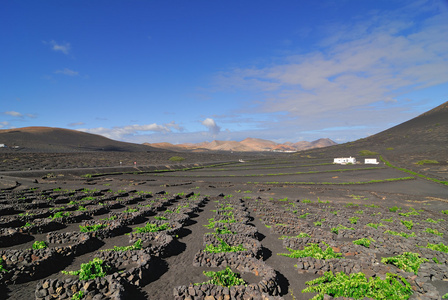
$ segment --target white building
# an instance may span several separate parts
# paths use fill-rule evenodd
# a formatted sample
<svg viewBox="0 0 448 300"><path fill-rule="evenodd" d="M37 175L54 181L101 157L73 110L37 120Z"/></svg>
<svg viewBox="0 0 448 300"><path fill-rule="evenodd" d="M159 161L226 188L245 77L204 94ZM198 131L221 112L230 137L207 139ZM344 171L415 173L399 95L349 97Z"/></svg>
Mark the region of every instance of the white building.
<svg viewBox="0 0 448 300"><path fill-rule="evenodd" d="M376 158L366 158L364 163L367 164L379 164L379 163Z"/></svg>
<svg viewBox="0 0 448 300"><path fill-rule="evenodd" d="M0 144L0 148L5 148L7 146L4 144Z"/></svg>
<svg viewBox="0 0 448 300"><path fill-rule="evenodd" d="M337 164L343 164L341 165L350 164L348 163L352 164L356 164L356 159L357 158L349 156L351 157L339 158L334 158L334 162L332 163Z"/></svg>

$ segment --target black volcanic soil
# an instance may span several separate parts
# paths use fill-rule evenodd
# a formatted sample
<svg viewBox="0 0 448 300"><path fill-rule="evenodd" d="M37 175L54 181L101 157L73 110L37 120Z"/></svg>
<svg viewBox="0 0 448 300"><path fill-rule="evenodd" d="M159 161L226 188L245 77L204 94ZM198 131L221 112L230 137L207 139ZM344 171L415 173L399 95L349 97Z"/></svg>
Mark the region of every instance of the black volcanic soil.
<svg viewBox="0 0 448 300"><path fill-rule="evenodd" d="M319 149L311 155L257 154L228 153L216 154L172 153L168 152L144 153L107 152L43 154L10 153L1 155L0 175L2 194L9 195L34 188L36 197L41 191L86 189L104 191L150 191L156 200L178 194L199 193L210 198L201 209L190 215L190 221L184 225L176 238L176 250L168 255L155 261L155 270L149 282L140 288L131 289L129 299L172 299L173 287L207 280L201 272L207 269L192 266L193 256L203 248L202 237L207 230L204 226L209 218L213 217L216 204L225 195L236 200L240 199L250 215L249 225L256 227L260 233L259 238L265 253L264 262L278 272L281 295L284 299L310 299L314 294L302 294L301 290L306 287L304 282L319 276L308 271L300 275L294 265L297 260L276 255L286 251L279 239L281 235L268 228L264 215L257 211L272 202L279 215L290 214L287 206L306 199L312 200L310 210L316 209L318 203L328 201L340 214L333 221L346 224L348 216L353 216L354 211L348 204L380 214L368 216L376 223L389 216L389 207L399 206L405 212L412 208L423 210L421 218L448 219L441 211L448 209L448 186L432 182L416 176L412 179L383 182L387 179L399 179L413 175L387 167L383 165L356 165L338 166L331 164L335 155ZM77 269L81 263L91 260L95 254L96 250L74 258L39 279L19 284L9 284L5 289L6 299L33 299L38 281L47 278L68 279L60 271ZM99 250L110 248L112 244L122 246L129 243L129 237L123 234L117 237L105 239ZM26 249L36 240L42 239L45 234L31 234L32 239L0 249ZM203 168L181 170L183 165L168 161L173 155L184 156L183 164L190 167L199 162L207 162L213 165L201 164ZM17 211L1 215L2 227L10 227L6 221L24 211ZM128 225L124 232L128 232L150 220L154 220L154 216L149 216L135 224ZM447 293L448 289L444 282L435 281L434 285L440 295ZM68 224L55 232L75 231L81 222ZM138 202L110 210L115 213L130 208L138 208ZM439 226L439 231L444 230L443 243L448 245L448 231ZM181 199L168 205L164 209L175 209ZM93 221L109 215L105 213L91 217ZM172 168L171 172L158 172L163 168ZM364 183L372 180L384 180L376 183ZM82 177L81 173L98 175ZM307 220L312 227L314 219ZM373 204L380 208L367 208ZM414 247L408 251L420 251ZM423 221L415 218L414 223ZM224 162L229 164L213 166ZM366 227L358 226L357 231ZM330 228L321 228L326 232ZM61 204L52 207L65 206Z"/></svg>

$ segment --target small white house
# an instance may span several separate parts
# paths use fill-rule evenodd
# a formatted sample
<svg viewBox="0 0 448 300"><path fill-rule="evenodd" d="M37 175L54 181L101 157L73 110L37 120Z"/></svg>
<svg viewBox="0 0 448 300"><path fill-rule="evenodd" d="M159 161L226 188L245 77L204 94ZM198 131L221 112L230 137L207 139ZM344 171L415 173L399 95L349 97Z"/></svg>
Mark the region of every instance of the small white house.
<svg viewBox="0 0 448 300"><path fill-rule="evenodd" d="M366 158L364 163L367 164L379 164L379 163L376 158Z"/></svg>
<svg viewBox="0 0 448 300"><path fill-rule="evenodd" d="M0 144L0 148L5 148L7 146L4 144Z"/></svg>
<svg viewBox="0 0 448 300"><path fill-rule="evenodd" d="M352 164L356 164L356 159L357 158L349 156L351 157L338 158L334 158L334 164L338 164L345 165L350 163Z"/></svg>

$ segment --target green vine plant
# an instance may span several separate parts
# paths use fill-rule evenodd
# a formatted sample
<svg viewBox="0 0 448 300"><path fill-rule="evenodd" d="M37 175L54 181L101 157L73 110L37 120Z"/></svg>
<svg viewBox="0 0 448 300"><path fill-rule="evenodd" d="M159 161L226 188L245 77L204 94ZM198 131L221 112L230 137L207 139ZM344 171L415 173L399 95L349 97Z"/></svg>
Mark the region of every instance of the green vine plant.
<svg viewBox="0 0 448 300"><path fill-rule="evenodd" d="M4 265L4 261L1 257L0 259L0 272L8 272L10 271L6 269Z"/></svg>
<svg viewBox="0 0 448 300"><path fill-rule="evenodd" d="M339 230L356 230L352 227L347 227L340 224L338 224L337 227L335 227L331 228L331 232L336 233L334 234L338 234L339 232Z"/></svg>
<svg viewBox="0 0 448 300"><path fill-rule="evenodd" d="M134 231L137 233L143 233L154 232L163 231L169 229L168 223L166 223L159 225L151 223L146 223L144 227L138 227L134 228Z"/></svg>
<svg viewBox="0 0 448 300"><path fill-rule="evenodd" d="M235 234L237 233L230 230L225 226L222 227L224 228L215 227L215 232L210 234L216 235L227 234Z"/></svg>
<svg viewBox="0 0 448 300"><path fill-rule="evenodd" d="M410 234L408 234L404 232L398 232L390 230L388 230L384 231L385 234L389 234L397 236L400 236L405 238L414 237L417 235L413 232Z"/></svg>
<svg viewBox="0 0 448 300"><path fill-rule="evenodd" d="M356 245L361 245L367 248L369 248L371 243L376 241L372 238L371 237L367 238L363 238L356 240L355 239L352 243Z"/></svg>
<svg viewBox="0 0 448 300"><path fill-rule="evenodd" d="M105 264L104 261L98 258L94 258L93 261L90 261L86 263L81 264L81 266L79 270L75 271L60 271L64 274L68 275L79 276L79 280L87 280L94 279L100 277L105 277L110 269L110 267Z"/></svg>
<svg viewBox="0 0 448 300"><path fill-rule="evenodd" d="M373 228L378 229L378 227L383 226L384 226L383 224L379 223L369 223L365 225Z"/></svg>
<svg viewBox="0 0 448 300"><path fill-rule="evenodd" d="M406 221L408 220L400 220L400 221L407 229L412 230L412 229L414 225L413 221L412 220Z"/></svg>
<svg viewBox="0 0 448 300"><path fill-rule="evenodd" d="M33 247L31 248L36 250L48 248L48 245L46 241L35 241L32 246Z"/></svg>
<svg viewBox="0 0 448 300"><path fill-rule="evenodd" d="M109 217L100 219L100 221L112 221L117 219L118 218L117 215L116 215Z"/></svg>
<svg viewBox="0 0 448 300"><path fill-rule="evenodd" d="M445 219L441 219L435 220L431 218L427 218L425 221L425 222L432 223L437 223L445 221L443 220Z"/></svg>
<svg viewBox="0 0 448 300"><path fill-rule="evenodd" d="M294 250L288 247L287 250L291 253L278 253L277 255L290 257L293 258L312 257L318 259L328 259L341 258L342 254L334 252L333 248L324 242L321 243L327 247L324 251L321 247L320 248L318 243L308 243L306 247L302 250Z"/></svg>
<svg viewBox="0 0 448 300"><path fill-rule="evenodd" d="M226 287L238 286L242 285L246 285L246 282L241 278L239 274L234 272L227 266L224 270L220 271L215 271L205 272L204 270L203 274L211 279L205 282L196 284L194 285L212 284L221 286Z"/></svg>
<svg viewBox="0 0 448 300"><path fill-rule="evenodd" d="M302 232L295 236L291 236L283 235L278 239L284 240L282 239L291 238L305 238L310 237L312 236L306 233Z"/></svg>
<svg viewBox="0 0 448 300"><path fill-rule="evenodd" d="M438 231L437 229L427 228L426 227L425 231L422 232L424 232L440 236L443 236L443 233Z"/></svg>
<svg viewBox="0 0 448 300"><path fill-rule="evenodd" d="M237 246L231 246L226 243L223 239L219 238L217 238L220 243L221 244L215 247L214 245L210 244L206 245L204 252L218 253L229 252L238 252L244 251L248 250L241 245L243 244L241 244Z"/></svg>
<svg viewBox="0 0 448 300"><path fill-rule="evenodd" d="M357 222L359 219L359 217L350 217L349 220L351 224L357 224Z"/></svg>
<svg viewBox="0 0 448 300"><path fill-rule="evenodd" d="M426 247L425 248L431 249L431 250L443 252L448 253L448 246L443 244L441 241L439 244L436 244L428 243Z"/></svg>
<svg viewBox="0 0 448 300"><path fill-rule="evenodd" d="M81 232L85 232L83 233L90 232L94 232L107 227L107 224L95 224L93 225L88 225L82 226L84 225L79 225L80 231Z"/></svg>
<svg viewBox="0 0 448 300"><path fill-rule="evenodd" d="M73 294L72 298L70 299L75 300L80 300L84 298L84 291L81 290Z"/></svg>
<svg viewBox="0 0 448 300"><path fill-rule="evenodd" d="M372 298L375 299L387 299L406 300L414 293L411 286L404 277L395 274L387 273L385 281L378 277L371 277L367 279L364 273L360 272L347 275L343 272L337 273L334 275L330 270L329 272L325 272L323 276L307 282L308 287L301 291L304 293L319 293L311 299L314 300L323 300L325 294L329 295L335 298L340 297L350 297L356 299Z"/></svg>
<svg viewBox="0 0 448 300"><path fill-rule="evenodd" d="M386 257L381 259L381 262L385 264L389 263L394 265L400 269L406 272L412 272L416 275L417 275L419 267L420 267L421 263L426 262L430 261L429 260L425 258L420 258L419 254L411 252L404 252L403 254L392 257Z"/></svg>
<svg viewBox="0 0 448 300"><path fill-rule="evenodd" d="M214 218L212 218L208 219L209 224L204 226L210 229L212 229L216 227L216 223L235 223L236 221L233 214L232 215L230 219L228 219L215 221Z"/></svg>
<svg viewBox="0 0 448 300"><path fill-rule="evenodd" d="M70 216L70 212L66 212L58 211L60 212L56 212L53 216L47 217L53 220L61 218Z"/></svg>

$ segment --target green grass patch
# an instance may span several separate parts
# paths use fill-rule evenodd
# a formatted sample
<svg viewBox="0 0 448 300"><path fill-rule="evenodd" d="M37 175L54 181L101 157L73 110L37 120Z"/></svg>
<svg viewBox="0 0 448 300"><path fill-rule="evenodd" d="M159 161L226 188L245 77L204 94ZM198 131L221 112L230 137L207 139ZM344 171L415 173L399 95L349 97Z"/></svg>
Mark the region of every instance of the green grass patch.
<svg viewBox="0 0 448 300"><path fill-rule="evenodd" d="M378 155L378 153L373 151L367 150L362 150L358 152L360 156L373 156Z"/></svg>
<svg viewBox="0 0 448 300"><path fill-rule="evenodd" d="M438 164L440 163L436 160L423 159L425 160L421 160L416 163L418 165L433 164Z"/></svg>
<svg viewBox="0 0 448 300"><path fill-rule="evenodd" d="M413 171L404 168L400 168L393 165L388 161L386 160L381 156L380 155L380 160L382 161L388 166L395 169L408 173L412 175L420 177L425 179L428 180L446 185L448 185L448 181L444 181L433 178L428 177L422 174L417 173Z"/></svg>
<svg viewBox="0 0 448 300"><path fill-rule="evenodd" d="M169 158L169 161L174 162L180 162L185 160L186 159L180 156L173 156Z"/></svg>

